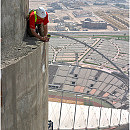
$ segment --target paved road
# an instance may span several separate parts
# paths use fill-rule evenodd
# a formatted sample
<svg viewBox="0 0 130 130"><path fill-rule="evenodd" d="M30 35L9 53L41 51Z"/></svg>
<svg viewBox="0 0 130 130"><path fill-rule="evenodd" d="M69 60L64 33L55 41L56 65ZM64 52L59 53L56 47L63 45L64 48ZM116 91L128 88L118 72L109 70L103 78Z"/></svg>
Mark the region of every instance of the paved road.
<svg viewBox="0 0 130 130"><path fill-rule="evenodd" d="M123 31L118 31L104 32L99 32L101 31L95 32L91 32L77 31L68 31L70 32L66 31L62 32L58 31L59 32L55 31L51 31L49 32L54 32L66 35L72 36L79 35L77 36L88 35L125 35L123 34L129 35L129 31L127 30Z"/></svg>
<svg viewBox="0 0 130 130"><path fill-rule="evenodd" d="M88 48L84 53L83 55L78 58L78 62L79 61L92 49L90 48ZM98 39L93 43L91 47L94 47L100 40L100 38L96 38Z"/></svg>

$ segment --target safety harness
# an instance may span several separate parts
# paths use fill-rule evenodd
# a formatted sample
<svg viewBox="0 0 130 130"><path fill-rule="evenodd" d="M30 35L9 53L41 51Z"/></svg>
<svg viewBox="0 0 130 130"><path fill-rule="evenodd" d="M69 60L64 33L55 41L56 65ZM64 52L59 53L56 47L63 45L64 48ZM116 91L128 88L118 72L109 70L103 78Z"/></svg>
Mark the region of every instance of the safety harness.
<svg viewBox="0 0 130 130"><path fill-rule="evenodd" d="M34 10L32 9L29 13L29 15L34 11L35 21L36 24L37 18L36 10Z"/></svg>
<svg viewBox="0 0 130 130"><path fill-rule="evenodd" d="M34 10L35 20L36 23L37 19L36 10Z"/></svg>

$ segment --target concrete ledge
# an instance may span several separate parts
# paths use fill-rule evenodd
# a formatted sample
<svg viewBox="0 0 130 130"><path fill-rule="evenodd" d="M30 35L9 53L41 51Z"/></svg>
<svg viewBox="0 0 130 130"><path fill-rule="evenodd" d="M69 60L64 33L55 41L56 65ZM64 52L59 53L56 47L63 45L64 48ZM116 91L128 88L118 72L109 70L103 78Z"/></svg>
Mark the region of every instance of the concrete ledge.
<svg viewBox="0 0 130 130"><path fill-rule="evenodd" d="M25 39L23 39L25 40L21 42L23 43L17 44L17 43L9 45L7 44L2 45L1 54L2 62L1 60L2 68L3 68L14 63L15 63L24 57L28 55L34 51L38 47L43 43L44 45L44 43L40 41L33 37L34 38L28 37Z"/></svg>
<svg viewBox="0 0 130 130"><path fill-rule="evenodd" d="M48 43L41 43L31 52L30 52L26 55L27 56L21 57L15 61L11 62L11 64L7 65L2 68L2 109L1 107L2 111L1 113L2 117L2 130L8 130L6 129L13 130L47 130L48 128Z"/></svg>

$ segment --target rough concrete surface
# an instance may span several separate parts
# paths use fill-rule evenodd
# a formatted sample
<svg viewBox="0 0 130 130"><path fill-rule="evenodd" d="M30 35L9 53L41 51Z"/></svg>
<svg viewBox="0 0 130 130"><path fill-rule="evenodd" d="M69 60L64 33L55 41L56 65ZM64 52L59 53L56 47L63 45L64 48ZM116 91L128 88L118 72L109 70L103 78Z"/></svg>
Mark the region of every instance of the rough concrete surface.
<svg viewBox="0 0 130 130"><path fill-rule="evenodd" d="M1 51L2 58L1 75L1 81L2 85L1 90L2 95L1 100L2 100L1 109L1 118L2 116L1 129L4 130L48 130L48 43L44 43L34 38L26 38L26 17L28 13L29 5L29 0L2 0L1 3L2 18L1 23L2 38Z"/></svg>
<svg viewBox="0 0 130 130"><path fill-rule="evenodd" d="M2 45L4 44L8 44L10 45L15 43L20 44L22 41L24 37L26 28L26 18L28 14L29 4L29 0L12 0L4 1L6 0L1 0L1 12L2 10L1 17L2 17L1 22L1 29L2 35L1 33L2 41Z"/></svg>
<svg viewBox="0 0 130 130"><path fill-rule="evenodd" d="M35 38L29 38L29 37L25 39L19 44L17 43L12 44L8 45L10 44L3 44L1 48L1 60L2 68L6 66L15 62L21 58L21 57L29 55L27 54L31 52L34 50L40 45L41 41L40 41Z"/></svg>
<svg viewBox="0 0 130 130"><path fill-rule="evenodd" d="M1 59L2 67L6 65L12 64L11 63L11 61L16 60L20 57L21 57L28 54L27 53L31 51L31 47L30 47L25 44L29 41L24 41L26 34L26 23L27 25L26 17L28 16L29 4L29 0L7 0L9 1L2 0L1 3L1 12L2 10L1 17L2 17L1 22L1 36L2 40L1 45ZM32 44L32 41L31 42Z"/></svg>
<svg viewBox="0 0 130 130"><path fill-rule="evenodd" d="M15 63L7 66L6 67L2 69L2 121L2 130L8 130L6 129L13 130L47 130L48 122L48 60L48 45L49 44L46 43L42 44L36 49L32 52L27 55L27 56L23 57ZM45 67L43 72L43 66Z"/></svg>

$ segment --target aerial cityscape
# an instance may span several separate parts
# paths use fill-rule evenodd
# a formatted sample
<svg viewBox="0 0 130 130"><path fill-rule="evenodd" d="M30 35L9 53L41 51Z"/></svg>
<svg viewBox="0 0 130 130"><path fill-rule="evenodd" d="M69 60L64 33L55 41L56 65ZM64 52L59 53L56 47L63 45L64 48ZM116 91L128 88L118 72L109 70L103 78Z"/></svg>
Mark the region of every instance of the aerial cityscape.
<svg viewBox="0 0 130 130"><path fill-rule="evenodd" d="M121 119L126 118L120 122L119 111L121 108L126 110L129 108L128 105L129 96L128 89L128 78L126 78L129 74L129 15L128 0L64 0L44 1L38 1L30 0L30 8L36 8L39 6L43 6L49 14L49 21L48 28L49 32L52 36L49 43L49 89L48 93L49 107L49 114L48 116L49 120L53 122L53 128L55 129L59 128L64 129L76 128L74 129L92 128L96 128L100 127L104 128L116 126L122 122L122 124L127 124L127 113L123 118L123 114ZM73 108L74 110L74 104L76 104L77 114L76 117ZM114 115L111 113L109 107L114 114L114 110L117 110ZM127 130L127 128L123 128L122 130ZM101 111L101 107L104 107ZM89 106L94 106L93 108ZM88 114L86 113L88 110Z"/></svg>
<svg viewBox="0 0 130 130"><path fill-rule="evenodd" d="M107 31L115 31L128 30L129 25L129 21L128 19L129 15L128 6L128 1L124 0L119 0L121 1L115 0L87 0L89 1L83 0L65 0L67 1L61 0L54 0L53 2L49 1L38 1L30 0L30 8L34 8L35 9L39 6L43 6L49 14L49 31L97 31L97 30L101 32L102 31L106 32Z"/></svg>
<svg viewBox="0 0 130 130"><path fill-rule="evenodd" d="M66 0L68 1L60 0L56 0L52 2L46 1L38 1L30 0L30 8L36 9L39 6L43 6L49 14L49 32L59 32L75 37L100 51L102 53L109 58L123 70L123 72L128 73L128 65L129 67L128 59L128 55L129 49L128 44L129 38L128 36L129 18L128 1L124 0L116 1L118 0L99 0L97 1L93 0L89 1L83 0ZM49 56L49 61L52 62L58 61L71 62L71 63L75 61L75 53L78 53L78 60L80 65L84 65L87 63L92 66L103 68L105 65L107 69L114 69L106 60L102 61L100 57L92 49L85 47L80 43L76 43L70 39L66 40L65 38L61 39L58 37L53 37L50 39Z"/></svg>

